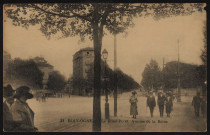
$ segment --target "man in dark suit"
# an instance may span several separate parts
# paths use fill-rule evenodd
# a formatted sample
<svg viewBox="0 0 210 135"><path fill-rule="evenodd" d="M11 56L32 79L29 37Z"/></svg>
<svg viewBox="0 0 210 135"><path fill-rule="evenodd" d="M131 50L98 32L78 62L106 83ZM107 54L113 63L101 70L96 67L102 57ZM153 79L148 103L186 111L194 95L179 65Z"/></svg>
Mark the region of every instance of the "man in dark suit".
<svg viewBox="0 0 210 135"><path fill-rule="evenodd" d="M153 118L153 114L154 108L156 105L155 97L154 96L152 92L149 92L149 96L147 98L147 105L150 109L151 118L152 116Z"/></svg>
<svg viewBox="0 0 210 135"><path fill-rule="evenodd" d="M193 97L192 105L194 106L195 116L198 117L199 117L199 113L201 101L200 94L201 93L197 92L197 95Z"/></svg>
<svg viewBox="0 0 210 135"><path fill-rule="evenodd" d="M163 92L160 92L158 96L158 98L157 102L159 106L160 116L161 117L163 117L164 108L165 96L164 97Z"/></svg>
<svg viewBox="0 0 210 135"><path fill-rule="evenodd" d="M5 100L3 103L3 127L4 131L13 131L16 126L14 121L13 120L12 114L11 111L11 105L13 104L14 100L13 96L15 91L13 89L10 84L8 85L7 86L3 88L3 96Z"/></svg>

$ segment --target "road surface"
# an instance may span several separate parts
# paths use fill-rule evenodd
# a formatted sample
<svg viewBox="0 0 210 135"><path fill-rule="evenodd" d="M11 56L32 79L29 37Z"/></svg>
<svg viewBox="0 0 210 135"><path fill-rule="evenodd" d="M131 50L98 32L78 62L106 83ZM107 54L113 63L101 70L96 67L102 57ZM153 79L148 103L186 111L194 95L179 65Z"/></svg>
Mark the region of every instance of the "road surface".
<svg viewBox="0 0 210 135"><path fill-rule="evenodd" d="M197 132L206 131L206 125L205 118L195 118L193 108L191 104L192 97L182 97L182 102L178 103L174 102L174 106L173 111L170 118L167 118L164 109L164 117L162 118L159 117L159 112L158 107L155 108L154 113L154 117L150 118L149 108L146 108L146 98L138 95L138 112L139 114L135 120L129 115L130 111L130 107L129 98L131 96L131 92L121 94L118 98L118 116L114 118L114 108L113 106L114 102L113 97L109 97L110 115L110 121L104 120L105 98L103 95L101 98L102 132ZM41 132L92 132L92 121L93 101L93 97L86 97L72 96L70 97L66 96L62 98L49 98L44 102L39 102L34 99L28 100L29 104L35 113L35 125L39 130Z"/></svg>

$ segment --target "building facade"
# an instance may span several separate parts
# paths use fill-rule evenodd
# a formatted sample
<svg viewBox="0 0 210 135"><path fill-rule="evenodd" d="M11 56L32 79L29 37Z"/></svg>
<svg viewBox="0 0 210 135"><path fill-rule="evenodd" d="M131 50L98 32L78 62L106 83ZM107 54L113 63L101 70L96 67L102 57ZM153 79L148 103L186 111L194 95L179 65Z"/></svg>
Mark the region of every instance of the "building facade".
<svg viewBox="0 0 210 135"><path fill-rule="evenodd" d="M94 58L94 49L90 47L88 47L80 50L73 55L73 77L79 79L85 79L87 81L86 83L87 87L86 88L78 89L73 90L73 94L80 95L87 95L87 90L90 93L92 93L92 89L90 88L88 88L89 83L92 83L88 81L88 78L93 77L93 68L90 67L93 66Z"/></svg>
<svg viewBox="0 0 210 135"><path fill-rule="evenodd" d="M86 79L88 78L88 73L92 71L90 71L92 64L93 66L94 58L94 49L90 47L86 48L84 48L80 50L73 55L73 76L77 78Z"/></svg>

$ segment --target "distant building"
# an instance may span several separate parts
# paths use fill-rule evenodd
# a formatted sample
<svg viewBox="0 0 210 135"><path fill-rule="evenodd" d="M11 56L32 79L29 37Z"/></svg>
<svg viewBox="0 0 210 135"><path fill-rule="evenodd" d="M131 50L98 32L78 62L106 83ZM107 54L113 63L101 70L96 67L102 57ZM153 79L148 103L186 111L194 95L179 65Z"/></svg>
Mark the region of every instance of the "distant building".
<svg viewBox="0 0 210 135"><path fill-rule="evenodd" d="M43 89L46 89L47 88L47 84L49 76L49 75L53 70L53 66L47 63L47 61L42 57L36 57L33 59L35 63L36 63L38 67L44 74L42 83L43 85Z"/></svg>
<svg viewBox="0 0 210 135"><path fill-rule="evenodd" d="M92 93L92 88L88 87L88 84L91 82L88 82L88 78L91 77L93 77L93 73L91 69L91 66L93 66L94 58L94 49L90 47L88 47L80 50L73 55L73 76L74 78L83 79L87 79L86 86L86 88L84 89L73 90L73 94L86 95L89 93Z"/></svg>
<svg viewBox="0 0 210 135"><path fill-rule="evenodd" d="M7 51L3 51L3 84L6 84L6 80L5 76L6 74L6 70L8 66L8 62L11 61L11 56Z"/></svg>
<svg viewBox="0 0 210 135"><path fill-rule="evenodd" d="M77 78L87 79L87 75L90 71L90 68L94 61L94 49L90 47L86 47L88 48L84 48L80 50L73 55L73 76Z"/></svg>

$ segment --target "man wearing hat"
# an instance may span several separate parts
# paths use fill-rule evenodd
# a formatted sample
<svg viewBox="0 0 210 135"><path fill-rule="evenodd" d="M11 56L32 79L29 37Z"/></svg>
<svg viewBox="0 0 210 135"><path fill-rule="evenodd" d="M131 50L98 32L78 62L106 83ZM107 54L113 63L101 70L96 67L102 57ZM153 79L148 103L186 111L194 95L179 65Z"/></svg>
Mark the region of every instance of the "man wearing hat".
<svg viewBox="0 0 210 135"><path fill-rule="evenodd" d="M158 98L157 102L159 106L160 116L161 117L163 117L164 109L165 97L163 93L164 92L160 92L158 96Z"/></svg>
<svg viewBox="0 0 210 135"><path fill-rule="evenodd" d="M150 90L149 95L147 98L147 105L150 109L151 118L152 116L153 118L153 112L156 105L155 97L154 96L152 92Z"/></svg>
<svg viewBox="0 0 210 135"><path fill-rule="evenodd" d="M16 98L16 100L13 104L11 108L12 116L13 116L13 120L19 123L20 123L20 125L16 130L16 131L20 131L33 132L37 131L37 129L38 128L34 127L34 113L31 109L26 102L26 100L33 98L33 95L29 92L30 90L30 88L26 86L22 86L16 89L16 95L15 93L14 98Z"/></svg>
<svg viewBox="0 0 210 135"><path fill-rule="evenodd" d="M11 110L11 106L14 102L14 97L13 99L14 92L15 92L10 84L9 84L5 87L3 87L3 96L5 100L3 103L3 125L4 131L13 131L15 127L16 126L14 121L13 120Z"/></svg>
<svg viewBox="0 0 210 135"><path fill-rule="evenodd" d="M193 97L192 104L194 106L195 116L198 117L199 117L199 113L201 101L200 94L201 93L197 92L197 95Z"/></svg>

